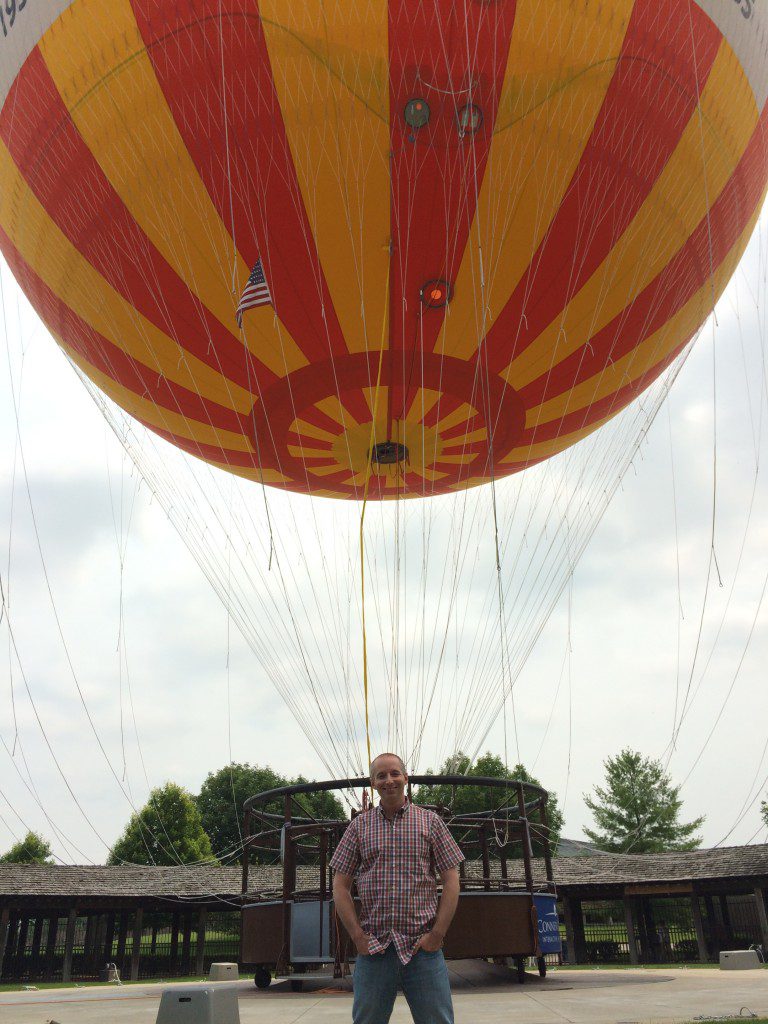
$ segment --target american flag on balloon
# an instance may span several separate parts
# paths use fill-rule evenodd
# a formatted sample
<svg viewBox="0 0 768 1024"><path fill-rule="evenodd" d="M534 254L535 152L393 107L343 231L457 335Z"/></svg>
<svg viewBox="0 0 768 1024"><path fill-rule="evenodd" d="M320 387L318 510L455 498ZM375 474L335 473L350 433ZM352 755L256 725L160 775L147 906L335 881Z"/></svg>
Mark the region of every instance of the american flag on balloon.
<svg viewBox="0 0 768 1024"><path fill-rule="evenodd" d="M260 257L253 268L240 298L236 313L238 327L242 328L242 321L244 312L258 306L270 304L272 299L265 277Z"/></svg>

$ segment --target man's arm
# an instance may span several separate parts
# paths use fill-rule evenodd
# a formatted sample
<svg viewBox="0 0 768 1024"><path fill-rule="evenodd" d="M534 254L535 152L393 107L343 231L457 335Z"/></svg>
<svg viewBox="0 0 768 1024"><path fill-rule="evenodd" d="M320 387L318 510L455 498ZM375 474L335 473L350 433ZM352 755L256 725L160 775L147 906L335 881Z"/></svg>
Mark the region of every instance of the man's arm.
<svg viewBox="0 0 768 1024"><path fill-rule="evenodd" d="M430 931L419 938L414 950L422 949L427 952L431 952L440 948L456 911L459 895L459 872L457 867L453 867L441 872L442 892L434 925Z"/></svg>
<svg viewBox="0 0 768 1024"><path fill-rule="evenodd" d="M359 954L368 955L369 951L369 937L363 930L359 922L351 893L352 886L354 879L354 875L335 872L333 882L333 894L336 912L356 947Z"/></svg>

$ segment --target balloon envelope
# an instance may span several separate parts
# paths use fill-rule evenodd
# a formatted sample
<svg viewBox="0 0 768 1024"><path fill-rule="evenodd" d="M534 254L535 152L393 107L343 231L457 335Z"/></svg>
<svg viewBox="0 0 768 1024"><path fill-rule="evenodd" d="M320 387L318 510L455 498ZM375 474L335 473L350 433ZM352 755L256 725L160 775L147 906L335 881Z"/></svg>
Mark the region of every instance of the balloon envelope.
<svg viewBox="0 0 768 1024"><path fill-rule="evenodd" d="M315 494L359 499L371 469L369 495L378 499L449 492L506 475L561 452L613 416L657 378L704 321L737 264L758 214L766 185L767 14L752 0L585 0L579 4L533 0L316 0L222 0L218 7L168 0L5 0L0 37L0 247L23 288L65 353L119 405L181 449L245 477ZM252 304L236 315L253 269Z"/></svg>

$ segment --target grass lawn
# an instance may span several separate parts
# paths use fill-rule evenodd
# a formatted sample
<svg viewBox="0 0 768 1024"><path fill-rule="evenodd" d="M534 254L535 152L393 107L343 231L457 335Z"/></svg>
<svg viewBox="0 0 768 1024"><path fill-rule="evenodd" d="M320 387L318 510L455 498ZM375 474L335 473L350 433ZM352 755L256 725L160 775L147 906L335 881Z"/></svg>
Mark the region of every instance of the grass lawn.
<svg viewBox="0 0 768 1024"><path fill-rule="evenodd" d="M686 963L664 963L632 965L628 964L589 964L552 966L549 970L566 971L647 970L685 970L708 969L718 969L718 963L714 962L702 963L698 961ZM764 970L768 965L763 965Z"/></svg>
<svg viewBox="0 0 768 1024"><path fill-rule="evenodd" d="M20 992L30 988L39 990L85 988L102 987L106 988L115 987L115 983L88 981L63 983L59 982L33 982L0 984L0 993L7 992ZM135 982L123 980L122 985L143 985L184 983L191 984L208 980L207 977L187 977L154 978L144 979Z"/></svg>

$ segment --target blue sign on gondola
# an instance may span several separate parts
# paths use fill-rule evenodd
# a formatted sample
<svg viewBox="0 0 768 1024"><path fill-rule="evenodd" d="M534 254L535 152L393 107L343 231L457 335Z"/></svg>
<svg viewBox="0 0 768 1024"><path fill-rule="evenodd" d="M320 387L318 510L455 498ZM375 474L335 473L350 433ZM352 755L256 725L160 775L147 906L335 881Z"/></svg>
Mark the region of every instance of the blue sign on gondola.
<svg viewBox="0 0 768 1024"><path fill-rule="evenodd" d="M539 944L543 955L551 953L558 953L562 951L559 920L556 908L556 897L548 894L534 894L534 901L538 917Z"/></svg>

